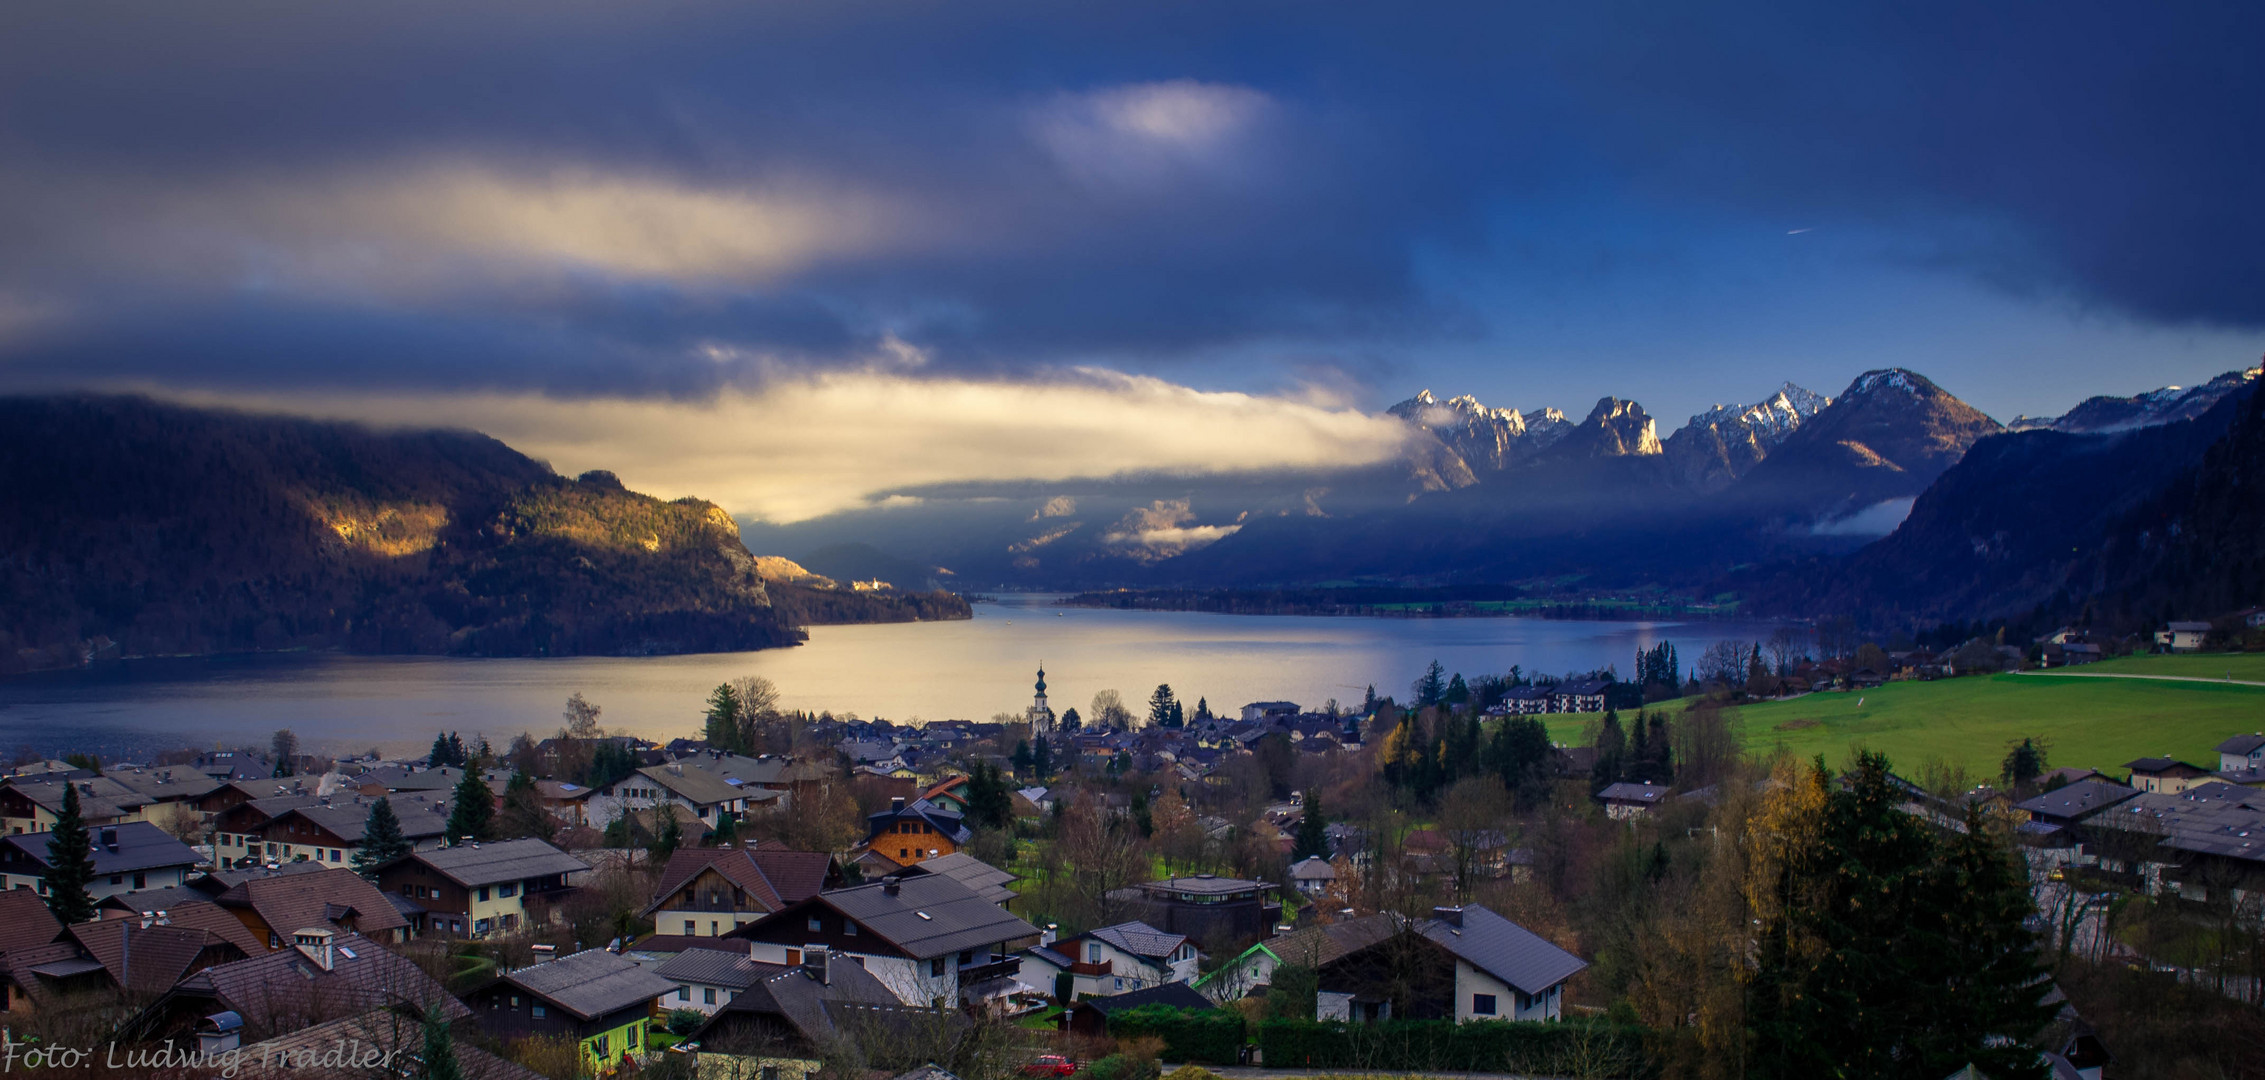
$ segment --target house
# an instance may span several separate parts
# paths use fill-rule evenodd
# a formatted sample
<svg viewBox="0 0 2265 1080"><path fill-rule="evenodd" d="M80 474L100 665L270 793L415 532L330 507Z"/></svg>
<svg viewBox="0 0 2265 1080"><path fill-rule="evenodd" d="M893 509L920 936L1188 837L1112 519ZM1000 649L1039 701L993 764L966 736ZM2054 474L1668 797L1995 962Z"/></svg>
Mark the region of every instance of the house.
<svg viewBox="0 0 2265 1080"><path fill-rule="evenodd" d="M1026 952L1026 977L1035 983L1052 983L1063 1004L1089 997L1105 996L1171 983L1185 983L1195 977L1200 954L1184 935L1167 934L1143 923L1131 922L1094 930Z"/></svg>
<svg viewBox="0 0 2265 1080"><path fill-rule="evenodd" d="M675 989L661 1000L662 1009L686 1009L710 1015L758 982L791 969L782 965L757 962L738 944L703 938L694 946L677 952L651 969L657 975L673 984Z"/></svg>
<svg viewBox="0 0 2265 1080"><path fill-rule="evenodd" d="M964 816L968 806L967 797L969 778L965 776L954 776L937 783L921 794L919 798L932 803L944 809Z"/></svg>
<svg viewBox="0 0 2265 1080"><path fill-rule="evenodd" d="M349 864L361 844L372 804L379 798L386 798L400 823L403 837L418 849L431 850L443 845L453 800L415 793L384 796L326 796L279 811L259 829L266 861L311 861L341 867Z"/></svg>
<svg viewBox="0 0 2265 1080"><path fill-rule="evenodd" d="M2253 774L2265 765L2265 734L2235 735L2218 745L2219 764L2218 768L2220 773Z"/></svg>
<svg viewBox="0 0 2265 1080"><path fill-rule="evenodd" d="M1586 678L1557 683L1550 687L1550 713L1603 712L1610 680L1598 678Z"/></svg>
<svg viewBox="0 0 2265 1080"><path fill-rule="evenodd" d="M128 821L121 824L90 829L93 875L87 889L96 900L140 890L184 886L192 869L202 858L197 852L154 825L141 821ZM46 875L49 869L51 832L12 834L0 839L0 888L32 890L46 896Z"/></svg>
<svg viewBox="0 0 2265 1080"><path fill-rule="evenodd" d="M1301 929L1263 940L1191 984L1210 1000L1222 1003L1237 1000L1260 988L1270 986L1274 969L1285 964L1316 968L1349 952L1388 938L1399 926L1398 915L1379 913Z"/></svg>
<svg viewBox="0 0 2265 1080"><path fill-rule="evenodd" d="M1350 950L1319 965L1319 1017L1369 1022L1387 1019L1426 1019L1538 1021L1560 1019L1564 983L1587 966L1584 961L1481 905L1436 908L1431 919L1401 922L1387 937Z"/></svg>
<svg viewBox="0 0 2265 1080"><path fill-rule="evenodd" d="M184 977L219 964L246 959L248 953L224 937L204 928L172 925L153 916L92 921L71 926L65 933L88 957L102 966L112 986L134 995L157 995L165 993Z"/></svg>
<svg viewBox="0 0 2265 1080"><path fill-rule="evenodd" d="M1296 703L1285 701L1262 701L1245 704L1240 711L1240 719L1247 723L1268 722L1291 719L1299 715L1300 709Z"/></svg>
<svg viewBox="0 0 2265 1080"><path fill-rule="evenodd" d="M712 1059L723 1059L724 1075L807 1080L819 1072L825 1050L843 1041L876 1045L929 1025L965 1025L966 1019L956 1012L939 1013L907 1006L879 979L851 959L820 949L807 952L798 966L755 964L755 968L768 972L717 1008L690 1038L699 1044L704 1075Z"/></svg>
<svg viewBox="0 0 2265 1080"><path fill-rule="evenodd" d="M1163 931L1207 942L1245 942L1264 936L1281 919L1281 903L1272 895L1278 886L1273 883L1201 874L1149 882L1109 893L1107 898L1138 920Z"/></svg>
<svg viewBox="0 0 2265 1080"><path fill-rule="evenodd" d="M413 962L359 935L309 928L294 932L292 947L210 967L187 976L123 1027L120 1041L155 1041L170 1037L194 1045L188 1037L202 1019L224 1011L236 1013L241 1022L241 1038L264 1039L375 1009L403 1005L419 1011L436 1006L452 1021L469 1015L460 1003Z"/></svg>
<svg viewBox="0 0 2265 1080"><path fill-rule="evenodd" d="M972 830L965 825L962 815L923 800L891 799L891 809L868 816L868 835L860 850L881 856L901 866L944 855L956 854L972 837Z"/></svg>
<svg viewBox="0 0 2265 1080"><path fill-rule="evenodd" d="M280 784L273 785L274 794L255 794L261 790L258 785L239 783L217 791L207 798L216 806L211 821L215 863L223 867L246 866L284 859L281 847L271 854L266 847L264 828L278 815L288 810L321 802L321 797L302 788L295 790ZM250 797L238 798L229 792L241 793Z"/></svg>
<svg viewBox="0 0 2265 1080"><path fill-rule="evenodd" d="M754 758L715 751L642 768L605 788L587 803L589 820L609 822L626 810L649 810L666 804L687 807L704 823L713 828L724 813L742 819L751 811L783 805L786 759L772 757Z"/></svg>
<svg viewBox="0 0 2265 1080"><path fill-rule="evenodd" d="M656 932L693 937L714 937L842 883L840 871L829 854L758 846L742 848L681 848L671 855L658 880L651 899L639 916L654 919Z"/></svg>
<svg viewBox="0 0 2265 1080"><path fill-rule="evenodd" d="M209 875L192 884L192 892L209 897L208 903L234 919L258 945L250 953L290 947L295 931L309 927L326 927L338 933L356 934L385 944L406 941L411 929L409 921L379 888L347 868L324 868L298 873L237 872L227 876ZM194 900L168 908L176 924L210 925Z"/></svg>
<svg viewBox="0 0 2265 1080"><path fill-rule="evenodd" d="M1299 893L1310 896L1319 895L1327 891L1337 879L1337 870L1326 860L1319 856L1310 856L1288 868L1292 885Z"/></svg>
<svg viewBox="0 0 2265 1080"><path fill-rule="evenodd" d="M2015 804L2015 808L2027 813L2031 821L2068 828L2140 794L2140 789L2118 784L2088 780L2062 786Z"/></svg>
<svg viewBox="0 0 2265 1080"><path fill-rule="evenodd" d="M539 839L532 838L413 852L378 869L379 888L418 903L426 912L425 929L470 938L511 931L526 923L548 921L552 905L570 894L570 878L591 869L587 863Z"/></svg>
<svg viewBox="0 0 2265 1080"><path fill-rule="evenodd" d="M2094 769L2075 766L2066 766L2053 769L2039 776L2036 782L2042 787L2048 789L2088 780L2114 783L2113 778Z"/></svg>
<svg viewBox="0 0 2265 1080"><path fill-rule="evenodd" d="M0 819L5 821L9 835L43 833L53 828L63 804L66 786L78 787L81 818L91 827L143 820L143 810L152 800L112 779L77 770L68 772L16 775L0 783Z"/></svg>
<svg viewBox="0 0 2265 1080"><path fill-rule="evenodd" d="M1598 792L1596 799L1605 807L1607 816L1615 820L1628 820L1647 814L1670 793L1667 787L1647 782L1641 783L1618 782L1608 785Z"/></svg>
<svg viewBox="0 0 2265 1080"><path fill-rule="evenodd" d="M569 1038L578 1043L584 1061L594 1073L609 1070L632 1055L643 1055L656 1002L674 993L675 986L657 974L604 949L591 949L505 973L463 998L483 1033L500 1041L535 1036Z"/></svg>
<svg viewBox="0 0 2265 1080"><path fill-rule="evenodd" d="M2209 622L2191 621L2174 621L2167 623L2165 629L2156 632L2155 640L2158 645L2173 652L2193 652L2201 650L2211 629Z"/></svg>
<svg viewBox="0 0 2265 1080"><path fill-rule="evenodd" d="M889 875L900 877L930 873L943 874L954 878L985 899L1011 911L1011 903L1019 895L1007 886L1015 879L1012 873L991 866L965 853L961 852L927 859L905 866Z"/></svg>
<svg viewBox="0 0 2265 1080"><path fill-rule="evenodd" d="M797 967L808 952L821 948L855 958L906 1005L970 1006L1002 999L1016 989L1021 960L1006 949L1008 943L1037 935L1037 928L1006 911L947 874L921 874L823 892L725 935L749 942L752 959Z"/></svg>
<svg viewBox="0 0 2265 1080"><path fill-rule="evenodd" d="M2144 792L2175 794L2212 778L2210 772L2182 761L2165 757L2135 759L2123 766L2130 771L2129 785Z"/></svg>
<svg viewBox="0 0 2265 1080"><path fill-rule="evenodd" d="M1082 998L1058 1017L1060 1030L1076 1036L1103 1038L1108 1035L1107 1022L1109 1017L1117 1012L1153 1005L1185 1010L1212 1010L1215 1004L1184 982L1171 982L1117 994Z"/></svg>
<svg viewBox="0 0 2265 1080"><path fill-rule="evenodd" d="M425 1036L423 1016L405 1005L372 1009L356 1015L321 1023L251 1044L240 1044L240 1030L222 1033L216 1025L199 1025L195 1046L220 1054L238 1050L231 1080L302 1080L320 1070L325 1060L336 1060L344 1047L363 1055L363 1060L415 1061L423 1051ZM542 1075L460 1040L452 1044L457 1073L464 1080L546 1080Z"/></svg>

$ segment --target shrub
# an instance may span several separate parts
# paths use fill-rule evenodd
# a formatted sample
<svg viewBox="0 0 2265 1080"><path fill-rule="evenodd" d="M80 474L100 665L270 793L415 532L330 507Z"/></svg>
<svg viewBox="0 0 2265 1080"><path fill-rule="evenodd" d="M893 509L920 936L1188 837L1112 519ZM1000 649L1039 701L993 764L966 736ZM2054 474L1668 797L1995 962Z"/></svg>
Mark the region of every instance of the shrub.
<svg viewBox="0 0 2265 1080"><path fill-rule="evenodd" d="M1246 1021L1239 1012L1211 1009L1178 1009L1163 1005L1149 1005L1115 1013L1108 1018L1108 1034L1122 1040L1144 1038L1161 1039L1163 1056L1173 1060L1224 1065L1236 1064L1247 1037Z"/></svg>
<svg viewBox="0 0 2265 1080"><path fill-rule="evenodd" d="M1121 1054L1112 1054L1093 1062L1085 1071L1086 1080L1158 1080L1162 1071L1157 1062L1151 1058L1145 1060Z"/></svg>
<svg viewBox="0 0 2265 1080"><path fill-rule="evenodd" d="M665 1026L670 1033L679 1036L688 1036L705 1022L706 1016L694 1009L672 1009L667 1013Z"/></svg>

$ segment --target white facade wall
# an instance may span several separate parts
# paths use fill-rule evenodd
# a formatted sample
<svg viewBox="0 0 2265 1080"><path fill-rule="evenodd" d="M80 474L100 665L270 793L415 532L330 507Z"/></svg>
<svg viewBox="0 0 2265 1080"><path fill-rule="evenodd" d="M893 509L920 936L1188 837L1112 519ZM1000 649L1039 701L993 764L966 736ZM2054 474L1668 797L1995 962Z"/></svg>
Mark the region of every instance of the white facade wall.
<svg viewBox="0 0 2265 1080"><path fill-rule="evenodd" d="M1552 987L1539 994L1528 997L1502 981L1458 958L1455 983L1455 1019L1459 1022L1478 1020L1539 1021L1557 1019L1561 1013L1562 985ZM1494 999L1494 1011L1491 1015L1478 1012L1475 1006L1480 995L1491 995Z"/></svg>

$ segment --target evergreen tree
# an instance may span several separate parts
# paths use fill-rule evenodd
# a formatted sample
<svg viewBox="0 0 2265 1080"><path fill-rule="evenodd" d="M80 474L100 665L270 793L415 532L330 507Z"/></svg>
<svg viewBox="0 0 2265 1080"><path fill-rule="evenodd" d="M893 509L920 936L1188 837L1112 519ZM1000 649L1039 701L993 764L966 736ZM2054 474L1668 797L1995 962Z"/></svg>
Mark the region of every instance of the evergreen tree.
<svg viewBox="0 0 2265 1080"><path fill-rule="evenodd" d="M1196 709L1195 720L1199 723L1211 721L1215 718L1208 707L1206 698L1200 696Z"/></svg>
<svg viewBox="0 0 2265 1080"><path fill-rule="evenodd" d="M736 817L728 811L719 811L717 824L709 839L709 846L720 848L733 846L737 839L737 830Z"/></svg>
<svg viewBox="0 0 2265 1080"><path fill-rule="evenodd" d="M478 734L476 743L469 748L465 763L469 768L484 769L495 763L495 757L492 748L483 734Z"/></svg>
<svg viewBox="0 0 2265 1080"><path fill-rule="evenodd" d="M654 838L648 850L655 863L664 861L682 845L682 826L672 804L664 803L654 808L658 821Z"/></svg>
<svg viewBox="0 0 2265 1080"><path fill-rule="evenodd" d="M446 826L447 842L451 844L491 839L494 813L493 794L477 770L466 769L453 792L453 804Z"/></svg>
<svg viewBox="0 0 2265 1080"><path fill-rule="evenodd" d="M1311 857L1328 858L1328 849L1326 831L1326 818L1322 810L1318 795L1309 793L1306 799L1303 816L1295 837L1291 858L1296 861Z"/></svg>
<svg viewBox="0 0 2265 1080"><path fill-rule="evenodd" d="M971 826L994 829L1005 829L1011 826L1013 817L1010 786L999 769L988 763L978 763L971 769L966 789L967 806L965 820Z"/></svg>
<svg viewBox="0 0 2265 1080"><path fill-rule="evenodd" d="M1378 701L1373 684L1368 684L1364 696L1361 712L1364 717L1373 715L1376 710Z"/></svg>
<svg viewBox="0 0 2265 1080"><path fill-rule="evenodd" d="M1176 720L1178 706L1175 695L1168 684L1159 684L1149 699L1148 724L1155 727L1175 727L1179 726Z"/></svg>
<svg viewBox="0 0 2265 1080"><path fill-rule="evenodd" d="M1438 705L1441 701L1446 689L1444 666L1435 658L1427 667L1425 673L1414 682L1411 688L1418 707L1429 707Z"/></svg>
<svg viewBox="0 0 2265 1080"><path fill-rule="evenodd" d="M1592 794L1608 786L1621 780L1626 748L1626 740L1616 712L1608 709L1604 714L1594 746L1596 752L1591 781Z"/></svg>
<svg viewBox="0 0 2265 1080"><path fill-rule="evenodd" d="M1074 707L1070 707L1060 716L1060 727L1064 733L1074 733L1080 730L1082 723L1078 710Z"/></svg>
<svg viewBox="0 0 2265 1080"><path fill-rule="evenodd" d="M711 747L735 752L743 750L739 743L739 721L740 705L737 692L729 682L717 686L706 701L705 739Z"/></svg>
<svg viewBox="0 0 2265 1080"><path fill-rule="evenodd" d="M2002 763L2002 779L2009 788L2023 789L2032 784L2047 768L2047 759L2044 749L2038 746L2032 738L2024 738L2020 743L2012 748Z"/></svg>
<svg viewBox="0 0 2265 1080"><path fill-rule="evenodd" d="M468 755L465 746L456 732L450 732L448 744L449 760L448 764L455 766L464 766L468 760Z"/></svg>
<svg viewBox="0 0 2265 1080"><path fill-rule="evenodd" d="M82 812L77 783L65 782L62 804L48 841L49 867L45 876L48 888L47 903L57 920L67 927L95 918L96 908L88 888L94 872L89 835Z"/></svg>
<svg viewBox="0 0 2265 1080"><path fill-rule="evenodd" d="M1186 720L1182 701L1173 701L1171 712L1170 727L1177 729L1186 727Z"/></svg>
<svg viewBox="0 0 2265 1080"><path fill-rule="evenodd" d="M373 803L366 819L363 840L352 858L353 869L362 876L374 882L378 868L410 852L413 847L403 834L401 824L388 799L380 796Z"/></svg>
<svg viewBox="0 0 2265 1080"><path fill-rule="evenodd" d="M452 764L449 751L447 736L443 733L436 733L435 740L428 756L428 767L436 769Z"/></svg>
<svg viewBox="0 0 2265 1080"><path fill-rule="evenodd" d="M612 849L626 849L634 846L633 822L629 813L624 812L607 824L603 832L603 846Z"/></svg>
<svg viewBox="0 0 2265 1080"><path fill-rule="evenodd" d="M464 1080L464 1074L460 1066L454 1049L450 1022L437 1003L427 1008L422 1021L423 1045L418 1060L421 1068L417 1074L422 1080Z"/></svg>
<svg viewBox="0 0 2265 1080"><path fill-rule="evenodd" d="M1051 747L1051 739L1041 736L1036 742L1032 757L1031 771L1039 783L1043 784L1049 779L1054 769L1053 754Z"/></svg>
<svg viewBox="0 0 2265 1080"><path fill-rule="evenodd" d="M1943 930L1940 969L1947 977L1947 993L1940 999L1936 1025L1917 1042L1930 1069L1956 1069L1970 1062L1990 1077L2043 1076L2023 1039L2048 1024L2058 1009L2040 1002L2049 982L2026 922L2035 909L2025 866L2009 850L1978 802L1967 807L1964 833L1949 835L1931 900Z"/></svg>
<svg viewBox="0 0 2265 1080"><path fill-rule="evenodd" d="M1470 700L1471 692L1461 673L1457 672L1452 677L1443 693L1443 701L1448 704L1455 705L1461 705L1466 703Z"/></svg>
<svg viewBox="0 0 2265 1080"><path fill-rule="evenodd" d="M1144 839L1152 837L1154 833L1154 825L1150 802L1146 789L1137 789L1132 795L1129 809L1131 819Z"/></svg>
<svg viewBox="0 0 2265 1080"><path fill-rule="evenodd" d="M1505 788L1523 808L1530 808L1546 799L1551 775L1554 771L1556 751L1541 720L1531 716L1506 717L1497 728L1488 749L1486 763L1501 779Z"/></svg>
<svg viewBox="0 0 2265 1080"><path fill-rule="evenodd" d="M555 823L542 804L539 789L532 775L522 768L515 771L507 785L503 799L501 830L510 837L531 837L548 841L557 833Z"/></svg>
<svg viewBox="0 0 2265 1080"><path fill-rule="evenodd" d="M1010 759L1011 765L1017 775L1027 775L1031 772L1033 764L1033 757L1029 739L1018 740Z"/></svg>

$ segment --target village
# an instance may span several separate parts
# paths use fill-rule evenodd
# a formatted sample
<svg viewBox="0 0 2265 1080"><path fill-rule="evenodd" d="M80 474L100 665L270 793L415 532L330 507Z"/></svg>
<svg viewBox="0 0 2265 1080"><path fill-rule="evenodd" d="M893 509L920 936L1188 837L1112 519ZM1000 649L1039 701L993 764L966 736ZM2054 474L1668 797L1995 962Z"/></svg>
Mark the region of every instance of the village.
<svg viewBox="0 0 2265 1080"><path fill-rule="evenodd" d="M1110 692L1087 717L1051 706L1043 669L1022 713L913 725L778 712L760 679L717 688L701 735L660 743L603 731L597 707L574 696L558 734L496 748L443 733L424 758L341 760L274 747L170 754L164 763L24 761L0 785L0 973L10 1045L167 1047L270 1077L323 1052L385 1054L393 1075L563 1079L657 1069L668 1075L799 1080L821 1073L1145 1076L1172 1064L1635 1076L1661 1069L1660 1035L1706 1007L1653 986L1636 957L1675 929L1675 901L1705 894L1709 846L1808 790L1861 788L1867 766L1756 760L1724 737L1721 714L1748 695L1861 690L1978 663L1978 649L1769 664L1759 643L1735 661L1709 655L1686 677L1670 645L1639 655L1635 677L1449 677L1435 664L1401 702L1371 692L1357 707L1260 700L1220 712L1159 685L1138 717ZM1895 811L1946 836L1990 833L2016 858L2035 908L2022 924L2063 961L2155 972L2180 992L2254 1004L2265 987L2254 935L2206 933L2265 922L2252 882L2265 856L2265 734L2228 732L2213 761L2152 758L2048 768L2036 747L2010 749L2001 778L1948 790L1877 769ZM2053 990L2046 1066L2095 1079L2114 1057L2073 996ZM2099 647L2065 634L2030 649L2030 662L2086 663ZM1585 744L1552 741L1542 720L1581 720ZM2164 650L2200 646L2173 623ZM1671 722L1662 686L1685 698Z"/></svg>

